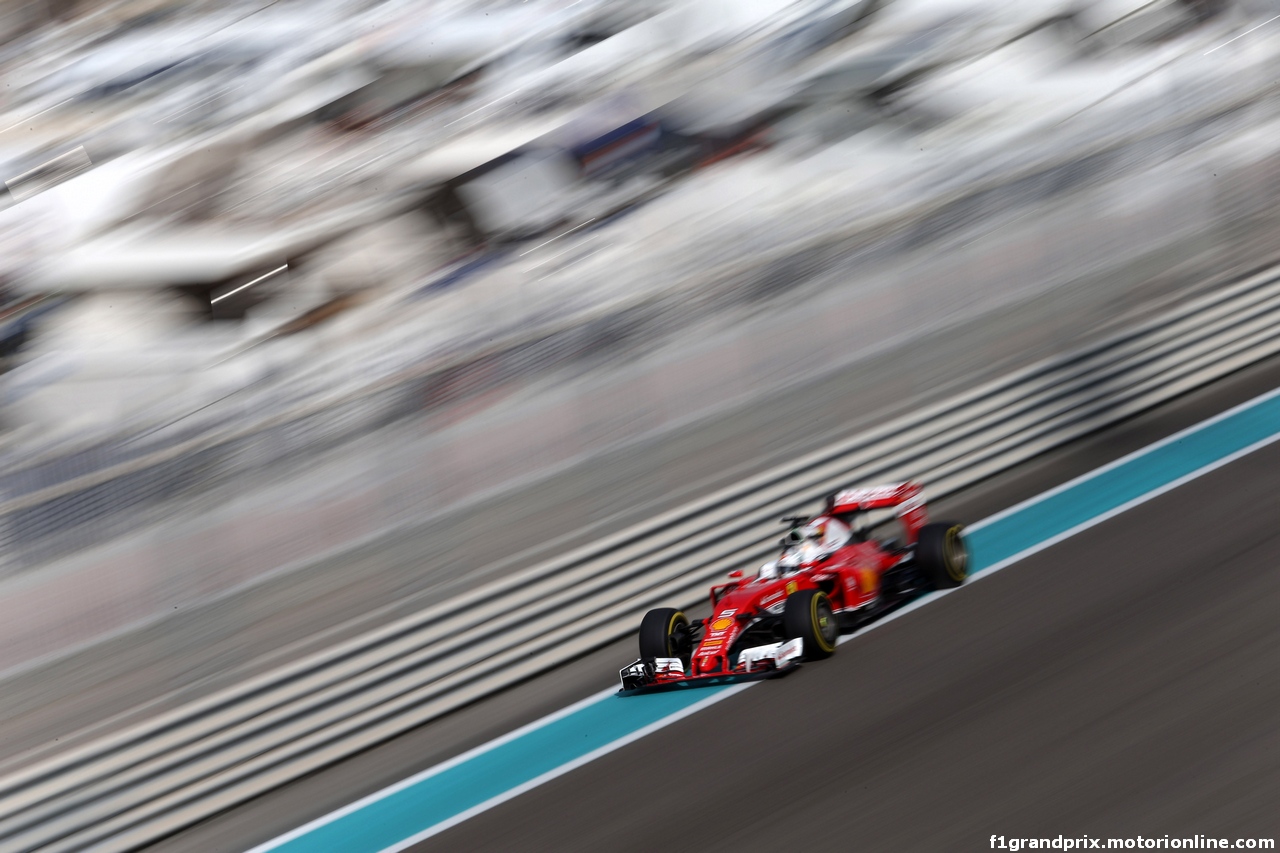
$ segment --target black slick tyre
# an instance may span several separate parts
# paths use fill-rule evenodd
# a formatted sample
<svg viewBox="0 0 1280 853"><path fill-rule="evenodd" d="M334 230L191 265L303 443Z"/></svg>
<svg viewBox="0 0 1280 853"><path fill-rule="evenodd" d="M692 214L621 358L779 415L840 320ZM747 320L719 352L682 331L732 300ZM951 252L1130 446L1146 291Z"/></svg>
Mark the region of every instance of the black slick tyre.
<svg viewBox="0 0 1280 853"><path fill-rule="evenodd" d="M946 589L960 586L968 576L969 561L967 547L962 536L962 525L954 522L940 522L925 525L921 530L915 549L915 562L935 589Z"/></svg>
<svg viewBox="0 0 1280 853"><path fill-rule="evenodd" d="M666 658L675 658L688 659L692 653L691 634L687 617L679 610L672 608L657 608L647 612L642 621L639 632L639 649L641 659Z"/></svg>
<svg viewBox="0 0 1280 853"><path fill-rule="evenodd" d="M828 657L835 652L839 626L828 597L818 589L807 589L795 592L786 599L783 615L784 630L789 639L803 639L805 660L816 660Z"/></svg>

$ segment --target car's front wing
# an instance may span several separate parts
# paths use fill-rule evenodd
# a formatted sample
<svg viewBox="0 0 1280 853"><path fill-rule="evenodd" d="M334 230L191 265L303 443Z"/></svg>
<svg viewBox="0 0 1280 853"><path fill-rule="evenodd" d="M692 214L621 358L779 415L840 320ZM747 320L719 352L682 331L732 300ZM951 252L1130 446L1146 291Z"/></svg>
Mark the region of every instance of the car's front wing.
<svg viewBox="0 0 1280 853"><path fill-rule="evenodd" d="M795 639L791 641L746 649L739 653L737 665L733 671L694 675L686 675L683 661L677 658L640 659L620 670L621 695L632 695L728 684L779 677L799 668L803 652L803 640Z"/></svg>

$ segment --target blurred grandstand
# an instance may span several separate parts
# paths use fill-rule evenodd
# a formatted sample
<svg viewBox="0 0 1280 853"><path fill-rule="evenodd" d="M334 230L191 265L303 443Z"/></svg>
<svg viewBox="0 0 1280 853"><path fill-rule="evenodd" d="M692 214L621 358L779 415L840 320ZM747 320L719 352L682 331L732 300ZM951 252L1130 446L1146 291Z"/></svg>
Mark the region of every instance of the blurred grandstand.
<svg viewBox="0 0 1280 853"><path fill-rule="evenodd" d="M1090 235L1087 214L1053 230L1062 255L1104 236L1112 256L1136 256L1177 234L1213 229L1247 267L1271 260L1280 137L1275 133L1280 32L1263 0L541 0L537 2L306 0L64 2L9 3L0 15L0 164L9 194L0 205L0 429L0 536L11 569L45 560L163 515L178 497L248 470L327 447L410 413L658 344L707 319L744 317L778 300L805 299L921 255L960 247L1060 207L1083 191L1113 186L1126 230ZM1105 259L1085 253L1071 273Z"/></svg>

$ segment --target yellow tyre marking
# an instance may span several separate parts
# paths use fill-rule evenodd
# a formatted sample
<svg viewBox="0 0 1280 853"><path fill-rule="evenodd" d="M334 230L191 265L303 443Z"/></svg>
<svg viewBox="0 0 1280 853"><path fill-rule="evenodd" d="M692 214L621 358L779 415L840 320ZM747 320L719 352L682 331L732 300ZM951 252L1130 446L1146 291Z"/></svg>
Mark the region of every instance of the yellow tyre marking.
<svg viewBox="0 0 1280 853"><path fill-rule="evenodd" d="M684 619L684 614L677 610L670 619L666 635L666 645L668 656L674 656L675 650L672 646L672 637L675 627L679 620Z"/></svg>
<svg viewBox="0 0 1280 853"><path fill-rule="evenodd" d="M819 622L817 611L819 601L827 597L821 593L811 598L811 624L815 627L814 635L820 648L824 651L830 652L835 650L835 645L828 642L821 632L817 629Z"/></svg>
<svg viewBox="0 0 1280 853"><path fill-rule="evenodd" d="M946 532L944 548L944 553L946 569L951 579L961 583L967 576L967 565L958 565L953 556L958 548L962 548L964 546L953 544L960 538L961 525L955 525Z"/></svg>

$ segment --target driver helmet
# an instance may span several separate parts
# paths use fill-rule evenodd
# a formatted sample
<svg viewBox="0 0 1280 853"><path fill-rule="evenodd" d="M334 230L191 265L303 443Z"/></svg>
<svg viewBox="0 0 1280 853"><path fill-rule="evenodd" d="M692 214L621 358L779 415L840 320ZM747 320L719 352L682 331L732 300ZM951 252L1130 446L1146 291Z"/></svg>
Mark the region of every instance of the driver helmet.
<svg viewBox="0 0 1280 853"><path fill-rule="evenodd" d="M799 541L796 548L797 557L803 562L809 562L817 558L821 553L825 532L825 524L821 523L808 525L800 530Z"/></svg>

